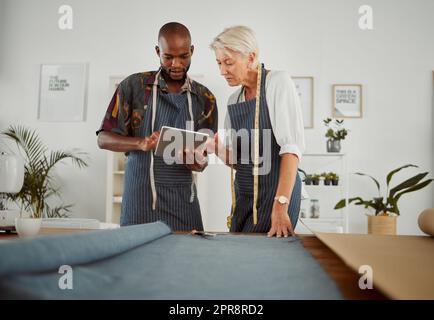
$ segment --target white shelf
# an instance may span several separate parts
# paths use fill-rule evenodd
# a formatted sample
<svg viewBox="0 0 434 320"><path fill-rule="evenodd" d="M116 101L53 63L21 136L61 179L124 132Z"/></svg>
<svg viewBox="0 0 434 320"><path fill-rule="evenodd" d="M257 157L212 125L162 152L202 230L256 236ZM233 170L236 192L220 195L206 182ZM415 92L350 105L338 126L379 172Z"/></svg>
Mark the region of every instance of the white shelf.
<svg viewBox="0 0 434 320"><path fill-rule="evenodd" d="M123 186L125 171L125 162L126 158L124 153L116 152L110 152L110 150L107 154L107 185L106 208L106 223L119 224L120 222L121 207L120 205L122 202Z"/></svg>
<svg viewBox="0 0 434 320"><path fill-rule="evenodd" d="M315 188L323 188L336 189L341 187L342 185L343 184L335 185L326 185L322 184L316 185L308 185L304 184L304 186L310 188L310 187Z"/></svg>
<svg viewBox="0 0 434 320"><path fill-rule="evenodd" d="M301 162L300 168L304 170L307 174L319 174L325 172L336 172L340 177L338 185L324 185L323 178L318 185L307 185L303 183L305 190L309 196L307 199L303 200L301 208L306 212L306 218L300 218L300 220L313 230L339 230L339 232L348 232L349 228L348 213L348 206L338 210L334 210L335 203L335 198L343 199L348 199L349 181L348 176L347 157L347 153L312 152L308 152L303 155L305 161ZM310 200L314 199L319 200L320 208L320 218L310 218Z"/></svg>
<svg viewBox="0 0 434 320"><path fill-rule="evenodd" d="M306 153L301 156L306 157L338 157L342 157L346 155L345 153L331 153L333 152L327 153L327 152L325 153Z"/></svg>
<svg viewBox="0 0 434 320"><path fill-rule="evenodd" d="M319 217L321 218L299 218L304 222L316 222L320 223L329 222L339 221L340 223L343 219L344 221L344 217L329 217L323 218Z"/></svg>
<svg viewBox="0 0 434 320"><path fill-rule="evenodd" d="M296 233L303 234L310 234L313 232L340 233L344 233L345 229L341 220L336 219L336 220L320 218L316 219L302 218L297 225L296 229Z"/></svg>
<svg viewBox="0 0 434 320"><path fill-rule="evenodd" d="M107 167L106 212L106 222L110 225L119 225L120 223L121 208L122 196L124 188L124 182L126 158L125 153L121 152L117 152L107 151ZM111 76L110 78L107 99L110 99L119 84L126 76Z"/></svg>

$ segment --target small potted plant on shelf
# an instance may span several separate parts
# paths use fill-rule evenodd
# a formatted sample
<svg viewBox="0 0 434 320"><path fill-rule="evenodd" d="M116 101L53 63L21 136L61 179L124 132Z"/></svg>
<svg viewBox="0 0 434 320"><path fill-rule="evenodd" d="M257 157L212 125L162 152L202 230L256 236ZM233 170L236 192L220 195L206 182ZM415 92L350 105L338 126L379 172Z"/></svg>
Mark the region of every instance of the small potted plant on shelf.
<svg viewBox="0 0 434 320"><path fill-rule="evenodd" d="M52 170L56 165L64 160L69 159L78 167L81 168L88 166L86 162L81 156L86 154L81 152L74 153L70 151L54 151L47 154L48 149L42 142L36 132L27 128L20 126L11 126L1 134L15 141L19 150L23 153L24 165L24 183L19 193L13 194L8 194L8 198L20 205L22 214L20 218L16 220L16 229L20 236L31 236L37 234L41 225L41 218L44 217L52 218L57 217L66 217L72 205L62 205L54 207L47 202L47 199L56 196L60 199L60 187L55 186L52 174Z"/></svg>
<svg viewBox="0 0 434 320"><path fill-rule="evenodd" d="M343 128L344 120L341 120L328 118L323 120L324 124L328 128L324 137L328 138L327 143L327 152L340 152L341 148L341 144L340 141L345 139L348 133L347 129Z"/></svg>
<svg viewBox="0 0 434 320"><path fill-rule="evenodd" d="M320 175L324 178L324 185L330 185L332 181L331 178L330 173L327 173L325 172Z"/></svg>
<svg viewBox="0 0 434 320"><path fill-rule="evenodd" d="M304 175L304 179L302 180L305 184L306 185L311 185L312 183L312 176L311 174L307 174L304 170L299 168L298 171L302 173Z"/></svg>
<svg viewBox="0 0 434 320"><path fill-rule="evenodd" d="M305 185L312 185L312 181L313 175L311 174L307 174L305 177L305 181L304 179Z"/></svg>
<svg viewBox="0 0 434 320"><path fill-rule="evenodd" d="M312 180L312 184L315 185L319 185L320 179L321 179L321 175L319 174L313 174L311 180Z"/></svg>
<svg viewBox="0 0 434 320"><path fill-rule="evenodd" d="M329 172L328 176L331 181L331 182L333 186L337 186L339 182L339 175L337 173L333 172Z"/></svg>
<svg viewBox="0 0 434 320"><path fill-rule="evenodd" d="M366 208L370 208L374 210L374 215L368 215L368 233L377 234L387 234L392 235L396 234L396 218L401 214L398 206L398 202L403 195L412 192L422 189L431 183L433 179L422 180L427 176L429 172L420 173L400 183L394 187L390 189L390 183L393 176L402 169L410 167L418 167L415 165L409 164L400 167L389 172L386 178L386 189L385 197L381 195L381 190L379 182L376 179L369 175L361 173L354 173L363 176L367 176L373 180L378 190L378 196L368 200L365 200L360 197L356 197L348 199L348 204L353 203L356 205L362 205ZM335 209L340 209L346 207L346 200L342 199L335 205Z"/></svg>

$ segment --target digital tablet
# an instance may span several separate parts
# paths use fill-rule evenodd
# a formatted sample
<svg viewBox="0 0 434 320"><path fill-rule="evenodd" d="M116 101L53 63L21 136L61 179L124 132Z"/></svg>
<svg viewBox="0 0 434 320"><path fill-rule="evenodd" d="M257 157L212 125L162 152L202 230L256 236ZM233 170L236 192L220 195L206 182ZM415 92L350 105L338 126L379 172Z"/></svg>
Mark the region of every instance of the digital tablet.
<svg viewBox="0 0 434 320"><path fill-rule="evenodd" d="M199 147L205 148L205 143L210 136L207 134L188 130L165 126L161 128L159 139L155 151L155 155L158 156L163 157L164 153L168 156L174 156L175 152L178 152L186 148L193 150Z"/></svg>

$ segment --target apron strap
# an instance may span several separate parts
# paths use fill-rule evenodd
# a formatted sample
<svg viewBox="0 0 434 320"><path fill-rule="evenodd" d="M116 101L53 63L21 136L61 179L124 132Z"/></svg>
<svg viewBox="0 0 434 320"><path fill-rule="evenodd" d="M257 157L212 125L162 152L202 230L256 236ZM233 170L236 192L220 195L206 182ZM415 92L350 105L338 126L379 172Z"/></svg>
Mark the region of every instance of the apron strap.
<svg viewBox="0 0 434 320"><path fill-rule="evenodd" d="M187 74L187 83L188 87L187 94L188 106L190 118L190 129L191 131L195 131L192 105L191 90L191 84L190 79ZM194 172L192 172L192 179L191 190L190 203L193 203L195 195L194 187L195 183L197 186L197 174Z"/></svg>
<svg viewBox="0 0 434 320"><path fill-rule="evenodd" d="M154 210L155 212L156 207L157 195L155 183L154 170L154 154L151 150L150 174L150 179L152 195L152 210ZM156 115L157 103L157 89L158 79L161 71L160 71L156 74L155 79L153 85L153 91L152 98L153 96L152 108L151 129L151 135L154 131L154 127Z"/></svg>
<svg viewBox="0 0 434 320"><path fill-rule="evenodd" d="M236 205L236 199L234 181L234 170L232 166L231 168L231 195L232 201L231 212L230 216L227 217L227 226L229 230L231 229L233 214L234 216Z"/></svg>

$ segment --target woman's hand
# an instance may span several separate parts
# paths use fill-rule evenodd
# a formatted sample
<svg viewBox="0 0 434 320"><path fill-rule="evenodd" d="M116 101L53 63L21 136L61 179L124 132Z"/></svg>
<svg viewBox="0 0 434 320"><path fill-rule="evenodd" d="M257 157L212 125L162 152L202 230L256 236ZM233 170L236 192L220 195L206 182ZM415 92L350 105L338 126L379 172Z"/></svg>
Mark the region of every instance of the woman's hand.
<svg viewBox="0 0 434 320"><path fill-rule="evenodd" d="M207 151L202 148L198 148L194 150L191 150L187 148L184 149L179 152L177 157L179 161L185 165L189 170L198 172L202 172L208 165Z"/></svg>
<svg viewBox="0 0 434 320"><path fill-rule="evenodd" d="M208 165L208 161L207 154L206 150L202 150L199 148L193 151L191 150L185 149L185 154L186 164L185 164L188 169L194 171L198 172L202 172Z"/></svg>
<svg viewBox="0 0 434 320"><path fill-rule="evenodd" d="M146 152L146 151L150 151L155 150L160 134L160 132L159 131L155 131L149 137L145 137L140 141L139 145L139 149Z"/></svg>
<svg viewBox="0 0 434 320"><path fill-rule="evenodd" d="M288 204L281 204L275 201L273 206L271 218L271 228L267 235L269 237L277 236L278 238L282 236L288 237L288 235L295 236L291 222L288 215Z"/></svg>
<svg viewBox="0 0 434 320"><path fill-rule="evenodd" d="M213 154L215 153L218 157L218 150L223 148L222 147L219 143L219 140L218 133L215 133L214 138L208 138L205 144L206 150L208 154Z"/></svg>
<svg viewBox="0 0 434 320"><path fill-rule="evenodd" d="M232 155L232 153L229 148L228 150L225 145L220 142L218 133L215 133L214 138L208 138L208 139L205 145L208 154L212 154L215 153L215 154L222 162L231 167L233 166Z"/></svg>

